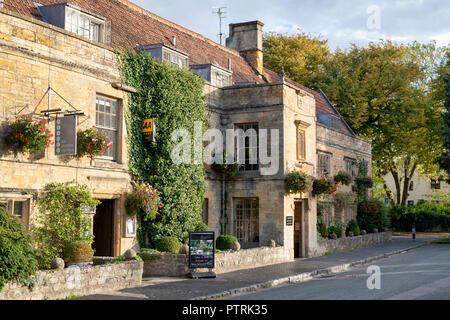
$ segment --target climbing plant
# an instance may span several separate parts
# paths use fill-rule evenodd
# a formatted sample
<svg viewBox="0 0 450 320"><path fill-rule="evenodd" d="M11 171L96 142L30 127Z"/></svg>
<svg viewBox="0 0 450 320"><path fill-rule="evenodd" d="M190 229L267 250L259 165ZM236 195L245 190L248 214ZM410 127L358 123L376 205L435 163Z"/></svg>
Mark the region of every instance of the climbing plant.
<svg viewBox="0 0 450 320"><path fill-rule="evenodd" d="M138 238L141 246L147 246L145 239L150 241L150 246L154 247L156 241L164 236L175 236L182 242L186 242L189 232L204 227L201 216L204 193L206 186L204 175L204 167L202 163L194 163L193 153L189 156L190 162L178 164L173 161L171 155L179 140L172 140L172 131L179 129L185 129L192 135L194 131L194 122L200 122L205 130L207 126L205 100L203 93L204 79L186 69L179 69L154 59L149 55L137 54L127 50L117 52L118 61L121 74L124 83L137 89L137 93L129 94L128 107L125 114L129 141L129 167L133 175L148 183L154 188L158 190L162 205L157 216L152 220L142 221L138 228ZM148 118L155 118L156 130L155 143L144 142L142 136L142 121ZM188 146L194 151L194 143L192 138Z"/></svg>

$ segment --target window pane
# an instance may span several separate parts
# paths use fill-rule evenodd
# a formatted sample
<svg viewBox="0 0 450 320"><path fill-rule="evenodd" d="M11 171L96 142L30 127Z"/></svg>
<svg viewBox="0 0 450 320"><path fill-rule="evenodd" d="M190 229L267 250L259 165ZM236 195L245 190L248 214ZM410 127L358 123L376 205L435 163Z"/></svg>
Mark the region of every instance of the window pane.
<svg viewBox="0 0 450 320"><path fill-rule="evenodd" d="M14 210L13 214L18 217L22 219L23 215L23 202L21 201L14 201Z"/></svg>

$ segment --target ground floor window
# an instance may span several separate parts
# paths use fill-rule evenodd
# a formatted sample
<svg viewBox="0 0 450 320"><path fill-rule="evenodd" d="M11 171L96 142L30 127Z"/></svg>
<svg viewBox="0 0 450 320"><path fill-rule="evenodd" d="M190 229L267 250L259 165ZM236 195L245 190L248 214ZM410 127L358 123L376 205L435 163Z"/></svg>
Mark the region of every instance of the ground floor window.
<svg viewBox="0 0 450 320"><path fill-rule="evenodd" d="M257 198L235 198L234 201L234 233L241 245L241 246L246 247L257 246L259 243L259 207Z"/></svg>
<svg viewBox="0 0 450 320"><path fill-rule="evenodd" d="M29 209L29 205L30 201L29 199L15 198L0 198L0 207L4 209L7 212L14 215L15 216L20 220L26 229L28 229Z"/></svg>

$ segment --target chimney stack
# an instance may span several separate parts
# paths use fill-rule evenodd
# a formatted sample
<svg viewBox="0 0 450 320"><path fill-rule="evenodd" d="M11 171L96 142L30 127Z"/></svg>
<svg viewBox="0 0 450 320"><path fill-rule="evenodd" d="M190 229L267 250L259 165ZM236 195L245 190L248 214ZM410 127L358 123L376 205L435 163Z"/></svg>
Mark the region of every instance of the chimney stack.
<svg viewBox="0 0 450 320"><path fill-rule="evenodd" d="M263 58L262 35L262 27L265 25L259 21L253 21L249 22L239 23L229 25L229 36L226 40L226 46L239 52L247 61L250 64L261 74L263 74Z"/></svg>

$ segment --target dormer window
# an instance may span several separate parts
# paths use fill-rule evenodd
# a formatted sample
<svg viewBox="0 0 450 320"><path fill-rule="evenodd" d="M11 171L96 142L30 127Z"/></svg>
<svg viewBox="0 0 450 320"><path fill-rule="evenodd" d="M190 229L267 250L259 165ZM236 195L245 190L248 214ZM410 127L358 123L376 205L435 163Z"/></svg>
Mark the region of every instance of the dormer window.
<svg viewBox="0 0 450 320"><path fill-rule="evenodd" d="M330 113L326 113L328 114L317 114L317 116L319 120L319 122L331 128L336 130L340 130L341 128L341 121L340 117Z"/></svg>
<svg viewBox="0 0 450 320"><path fill-rule="evenodd" d="M334 129L339 130L340 128L340 118L336 116L332 115L331 114L331 119L330 119L331 124L330 126Z"/></svg>
<svg viewBox="0 0 450 320"><path fill-rule="evenodd" d="M36 6L44 21L48 23L64 29L68 31L73 32L87 39L103 43L106 43L106 34L111 30L106 30L107 24L106 18L104 18L96 14L92 13L70 4L63 3L51 5L40 5L36 3Z"/></svg>
<svg viewBox="0 0 450 320"><path fill-rule="evenodd" d="M232 73L231 71L212 64L205 64L201 65L197 65L191 66L191 70L196 73L200 75L207 81L213 85L217 87L223 87L232 85Z"/></svg>
<svg viewBox="0 0 450 320"><path fill-rule="evenodd" d="M188 66L188 54L181 51L173 47L169 47L161 43L159 44L155 44L145 45L141 47L141 51L144 53L150 54L152 57L169 64L180 69Z"/></svg>

